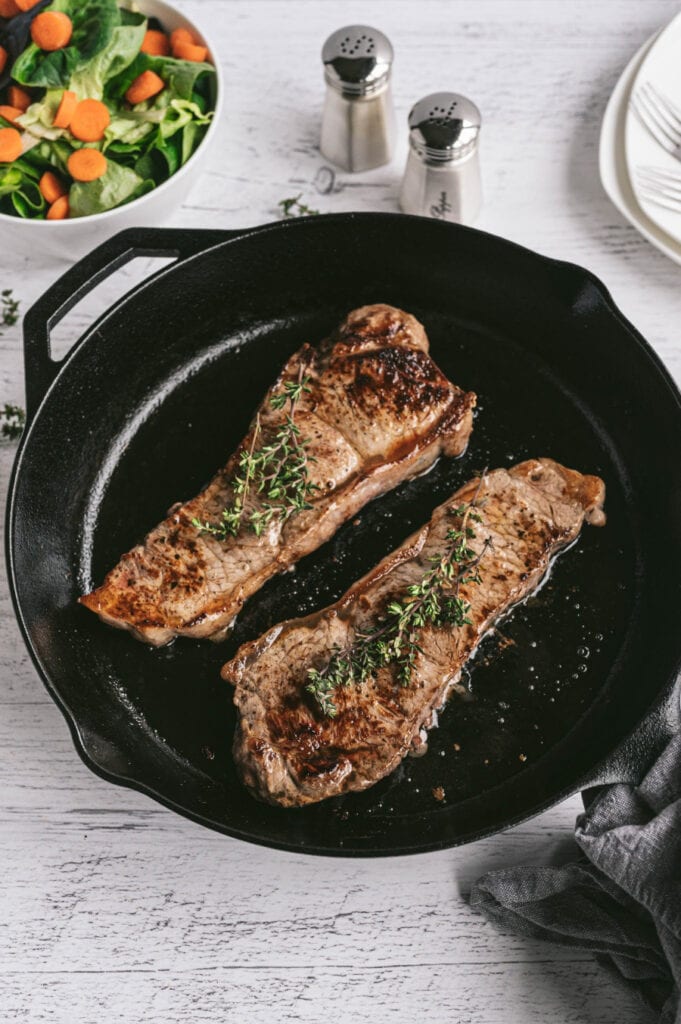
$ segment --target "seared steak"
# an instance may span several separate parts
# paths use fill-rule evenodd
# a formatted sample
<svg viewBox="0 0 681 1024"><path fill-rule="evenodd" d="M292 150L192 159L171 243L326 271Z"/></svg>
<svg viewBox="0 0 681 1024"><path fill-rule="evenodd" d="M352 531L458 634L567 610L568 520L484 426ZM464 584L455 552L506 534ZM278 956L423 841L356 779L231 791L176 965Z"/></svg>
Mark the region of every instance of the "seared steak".
<svg viewBox="0 0 681 1024"><path fill-rule="evenodd" d="M109 624L126 629L145 642L159 646L178 636L222 638L229 629L245 601L273 575L283 572L325 542L368 501L429 468L441 454L453 456L463 453L471 431L475 394L464 392L447 380L429 357L426 333L415 317L387 305L372 305L351 312L332 337L316 348L305 344L289 361L266 397L243 443L200 496L178 507L109 573L101 586L79 600ZM274 515L260 536L244 528L225 539L198 530L193 521L219 523L223 509L235 503L234 479L242 454L252 450L256 428L265 440L273 438L283 423L287 409L272 407L272 396L303 377L309 382L296 407L295 422L307 443L309 482L317 486L309 500L311 507L286 519ZM248 513L262 501L251 492L246 509Z"/></svg>
<svg viewBox="0 0 681 1024"><path fill-rule="evenodd" d="M225 665L221 675L235 685L234 698L239 717L233 751L244 783L258 798L287 807L303 805L354 790L364 790L394 770L410 749L423 745L424 733L483 636L509 608L530 594L544 577L553 556L576 538L584 521L603 525L604 484L598 477L582 475L546 458L524 462L509 470L497 469L467 484L435 511L429 522L348 591L336 604L305 618L278 625L258 639L241 647L233 660ZM361 685L340 686L335 692L336 718L326 716L306 689L309 668L323 669L335 651L344 651L384 619L389 602L404 600L408 587L418 584L447 546L447 534L456 519L455 511L476 497L485 501L469 543L473 553L480 556L480 582L462 583L460 594L470 605L468 623L458 627L425 625L418 635L419 648L409 684L398 685L395 663L382 666Z"/></svg>

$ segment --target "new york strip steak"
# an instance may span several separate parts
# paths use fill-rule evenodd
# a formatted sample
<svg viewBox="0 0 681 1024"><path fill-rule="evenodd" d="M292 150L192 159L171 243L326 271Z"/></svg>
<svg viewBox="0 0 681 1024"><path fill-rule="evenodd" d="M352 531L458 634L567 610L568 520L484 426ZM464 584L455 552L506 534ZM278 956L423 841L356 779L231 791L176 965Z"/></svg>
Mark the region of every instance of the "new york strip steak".
<svg viewBox="0 0 681 1024"><path fill-rule="evenodd" d="M110 571L102 585L79 600L108 624L128 630L140 640L159 646L178 636L219 639L226 634L245 601L268 580L323 544L370 500L431 467L440 455L457 456L464 451L471 431L475 394L462 391L441 373L428 354L428 341L423 326L411 315L388 305L373 305L352 311L332 336L316 348L306 344L289 361L264 400L247 436L224 468L197 498L178 506ZM295 410L295 422L307 447L309 482L314 485L308 508L285 519L274 515L259 537L246 527L225 539L197 529L193 520L214 524L235 500L234 480L241 454L252 449L256 428L263 443L274 438L288 410L273 407L271 397L282 392L285 382L307 381ZM253 490L247 499L245 521L262 500Z"/></svg>
<svg viewBox="0 0 681 1024"><path fill-rule="evenodd" d="M507 469L496 469L467 484L434 512L430 521L356 584L335 604L306 618L277 625L255 641L243 646L221 672L233 685L238 717L233 753L244 783L259 799L287 807L304 805L353 790L364 790L394 770L408 752L423 745L424 733L483 636L506 611L531 593L539 585L556 553L576 538L584 521L604 525L604 484L598 477L582 475L549 459L535 459ZM468 625L425 625L418 637L419 648L409 684L399 685L394 663L381 667L361 685L338 686L334 694L336 717L325 715L306 688L310 668L322 670L336 651L347 651L355 641L383 620L390 602L404 599L408 587L418 584L447 546L447 535L463 505L484 501L469 546L480 557L480 582L462 583L460 594L469 604Z"/></svg>

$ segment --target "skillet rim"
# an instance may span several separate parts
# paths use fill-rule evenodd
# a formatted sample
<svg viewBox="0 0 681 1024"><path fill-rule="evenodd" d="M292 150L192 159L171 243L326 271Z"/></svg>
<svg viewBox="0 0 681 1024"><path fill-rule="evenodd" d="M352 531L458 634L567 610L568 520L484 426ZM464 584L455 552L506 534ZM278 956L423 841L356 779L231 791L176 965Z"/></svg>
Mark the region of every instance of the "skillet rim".
<svg viewBox="0 0 681 1024"><path fill-rule="evenodd" d="M5 548L8 582L12 604L28 653L47 691L67 722L77 754L93 773L108 782L140 792L183 817L219 833L264 847L307 855L347 857L385 857L434 852L471 843L526 822L580 790L600 785L610 766L640 753L641 742L645 743L645 725L651 718L663 716L672 698L675 683L681 672L681 642L671 677L661 683L640 721L574 782L505 820L501 825L481 827L455 837L384 848L380 847L350 848L281 841L217 822L161 794L155 786L139 777L138 766L132 766L129 775L106 766L106 757L99 757L84 735L87 731L53 683L50 674L34 646L20 603L14 553L14 536L17 518L17 488L25 455L31 441L31 434L59 378L67 372L72 359L108 319L148 286L216 248L273 231L296 231L314 226L317 230L328 223L417 221L428 225L431 231L480 236L484 242L539 261L556 273L569 273L594 287L600 302L645 357L675 403L677 413L681 413L681 392L659 355L618 308L605 284L593 273L578 264L546 256L516 242L470 227L396 213L351 212L319 215L269 223L239 230L135 228L118 233L75 264L73 270L83 269L97 254L109 249L120 256L129 251L131 259L139 255L168 254L167 240L173 252L181 247L172 245L173 239L204 238L206 247L192 243L188 254L177 253L177 259L146 278L106 309L85 331L59 363L55 363L55 374L29 417L16 454L8 486L5 525ZM29 326L41 313L51 294L72 274L70 269L27 311L24 321L24 346ZM126 261L120 259L73 294L75 302ZM67 301L45 323L46 330L69 308Z"/></svg>

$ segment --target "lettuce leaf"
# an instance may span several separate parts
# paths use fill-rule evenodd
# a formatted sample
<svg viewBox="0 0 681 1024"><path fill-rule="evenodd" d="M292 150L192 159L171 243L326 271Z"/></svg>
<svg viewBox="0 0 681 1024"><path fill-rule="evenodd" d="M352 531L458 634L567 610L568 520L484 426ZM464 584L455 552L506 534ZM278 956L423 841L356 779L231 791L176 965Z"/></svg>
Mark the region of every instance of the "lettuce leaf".
<svg viewBox="0 0 681 1024"><path fill-rule="evenodd" d="M48 89L41 100L30 105L24 114L17 118L17 123L34 137L55 140L62 138L67 132L63 129L55 128L53 123L55 115L63 94L63 89Z"/></svg>
<svg viewBox="0 0 681 1024"><path fill-rule="evenodd" d="M42 216L46 209L46 203L40 191L38 184L40 172L22 158L10 164L0 165L0 211L8 213L14 213L23 218L32 218Z"/></svg>
<svg viewBox="0 0 681 1024"><path fill-rule="evenodd" d="M108 47L115 28L122 22L117 0L54 0L49 9L66 13L73 23L73 34L70 44L64 48L53 52L43 51L32 42L17 59L12 68L12 76L18 83L28 86L54 88L66 88L74 72L82 68Z"/></svg>
<svg viewBox="0 0 681 1024"><path fill-rule="evenodd" d="M143 194L153 188L155 183L144 179L131 168L123 166L108 158L107 172L101 178L91 182L75 182L71 187L69 195L70 215L75 218L100 213L117 207Z"/></svg>
<svg viewBox="0 0 681 1024"><path fill-rule="evenodd" d="M105 49L74 73L69 83L69 88L81 98L103 99L106 83L124 71L132 64L139 53L143 42L147 26L147 20L143 15L132 12L127 12L126 24L114 28L110 42Z"/></svg>

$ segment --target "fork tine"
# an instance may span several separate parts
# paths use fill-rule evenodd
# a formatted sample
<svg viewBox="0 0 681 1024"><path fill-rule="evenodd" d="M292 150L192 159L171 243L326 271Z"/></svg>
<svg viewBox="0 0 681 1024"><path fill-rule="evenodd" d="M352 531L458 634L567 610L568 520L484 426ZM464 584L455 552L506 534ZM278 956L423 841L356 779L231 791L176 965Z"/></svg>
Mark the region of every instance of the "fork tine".
<svg viewBox="0 0 681 1024"><path fill-rule="evenodd" d="M654 193L648 193L642 190L641 191L641 196L647 201L676 213L681 213L681 202L677 201L669 200Z"/></svg>
<svg viewBox="0 0 681 1024"><path fill-rule="evenodd" d="M641 165L637 167L637 172L643 174L662 180L667 180L673 183L681 185L681 174L674 172L662 167L649 165Z"/></svg>
<svg viewBox="0 0 681 1024"><path fill-rule="evenodd" d="M644 98L657 115L660 124L664 124L671 134L671 137L678 143L681 139L681 125L673 113L670 114L667 109L658 97L658 95L652 86L647 82L641 89Z"/></svg>
<svg viewBox="0 0 681 1024"><path fill-rule="evenodd" d="M677 130L681 130L681 109L665 94L650 82L646 82L645 86L654 94L657 99L659 104L667 110L670 116L676 124Z"/></svg>
<svg viewBox="0 0 681 1024"><path fill-rule="evenodd" d="M637 90L637 96L639 104L645 112L649 120L653 122L657 128L669 141L673 147L677 146L681 140L681 136L675 137L671 132L666 123L659 113L653 102L649 99L648 94L641 90Z"/></svg>
<svg viewBox="0 0 681 1024"><path fill-rule="evenodd" d="M638 176L637 181L642 191L652 192L666 197L672 199L676 199L681 205L681 189L676 187L661 184L653 180L642 178Z"/></svg>
<svg viewBox="0 0 681 1024"><path fill-rule="evenodd" d="M630 105L635 115L645 130L647 130L656 142L669 152L674 152L675 147L669 142L668 138L659 131L656 125L650 118L647 112L641 103L637 92L630 97Z"/></svg>
<svg viewBox="0 0 681 1024"><path fill-rule="evenodd" d="M666 189L673 193L681 195L681 181L653 176L642 173L637 173L636 178L637 182L643 187Z"/></svg>

